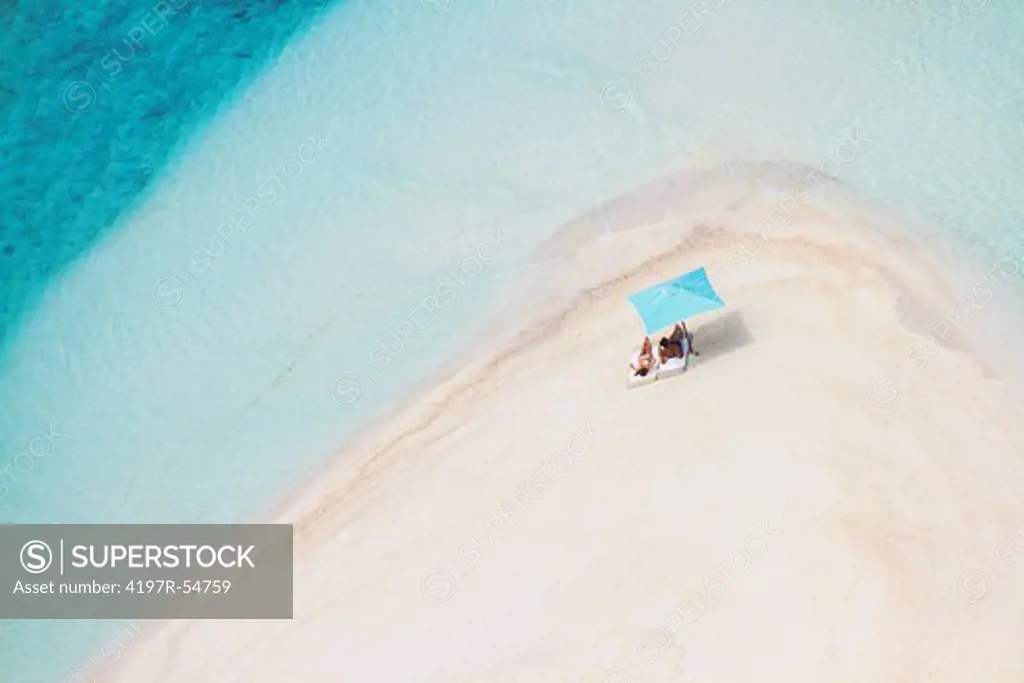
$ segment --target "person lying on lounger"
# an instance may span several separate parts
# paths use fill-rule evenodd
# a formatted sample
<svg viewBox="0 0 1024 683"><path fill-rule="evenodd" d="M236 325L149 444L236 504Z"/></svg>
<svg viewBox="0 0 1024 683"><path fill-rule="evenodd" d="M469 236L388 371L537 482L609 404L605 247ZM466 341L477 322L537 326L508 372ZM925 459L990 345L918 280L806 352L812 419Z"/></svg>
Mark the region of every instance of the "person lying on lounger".
<svg viewBox="0 0 1024 683"><path fill-rule="evenodd" d="M635 376L644 377L654 368L654 356L650 339L649 337L645 337L639 353L635 356L634 361L630 366Z"/></svg>
<svg viewBox="0 0 1024 683"><path fill-rule="evenodd" d="M684 358L684 350L682 344L667 337L663 337L659 342L659 355L660 361L663 365L669 358Z"/></svg>
<svg viewBox="0 0 1024 683"><path fill-rule="evenodd" d="M686 348L687 354L691 353L695 356L699 356L699 352L696 351L693 345L693 337L686 327L684 322L680 322L675 325L668 339Z"/></svg>

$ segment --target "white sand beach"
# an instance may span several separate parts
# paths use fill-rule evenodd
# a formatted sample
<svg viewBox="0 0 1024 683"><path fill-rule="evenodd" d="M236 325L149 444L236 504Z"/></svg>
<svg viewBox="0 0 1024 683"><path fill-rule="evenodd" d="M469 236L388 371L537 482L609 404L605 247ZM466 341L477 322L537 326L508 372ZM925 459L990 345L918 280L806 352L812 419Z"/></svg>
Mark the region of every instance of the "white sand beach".
<svg viewBox="0 0 1024 683"><path fill-rule="evenodd" d="M295 612L293 621L174 623L148 634L92 680L119 683L443 682L488 683L692 681L697 682L1018 682L1024 678L1024 563L1015 565L1016 548L1024 548L1024 419L1007 385L970 346L996 308L977 297L963 327L942 346L927 333L962 295L915 246L894 241L875 225L802 203L761 237L751 236L779 206L758 192L708 184L663 188L658 197L609 205L615 228L597 240L587 217L548 245L566 259L526 275L547 298L546 318L502 349L489 349L370 431L297 496L279 518L296 527ZM626 363L643 332L625 297L638 289L698 266L704 266L729 307L692 322L700 356L683 376L627 391Z"/></svg>

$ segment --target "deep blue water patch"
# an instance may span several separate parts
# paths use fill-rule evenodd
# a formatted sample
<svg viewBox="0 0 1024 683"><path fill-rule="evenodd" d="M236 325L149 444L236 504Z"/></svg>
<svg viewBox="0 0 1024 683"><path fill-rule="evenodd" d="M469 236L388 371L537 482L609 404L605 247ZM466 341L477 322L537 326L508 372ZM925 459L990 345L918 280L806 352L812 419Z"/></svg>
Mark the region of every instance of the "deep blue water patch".
<svg viewBox="0 0 1024 683"><path fill-rule="evenodd" d="M140 201L180 145L217 114L217 110L279 55L284 45L303 30L335 0L169 0L72 2L68 0L31 0L27 2L0 2L0 339L0 361L20 319L33 308L47 283L99 240L121 214Z"/></svg>

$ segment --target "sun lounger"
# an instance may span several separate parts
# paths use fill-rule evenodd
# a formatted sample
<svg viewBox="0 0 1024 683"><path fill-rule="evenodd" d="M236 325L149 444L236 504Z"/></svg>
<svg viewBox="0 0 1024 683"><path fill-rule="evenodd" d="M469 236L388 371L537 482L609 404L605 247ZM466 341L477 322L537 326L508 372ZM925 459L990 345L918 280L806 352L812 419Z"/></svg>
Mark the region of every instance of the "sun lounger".
<svg viewBox="0 0 1024 683"><path fill-rule="evenodd" d="M661 363L656 360L654 369L645 376L641 377L636 375L631 367L628 371L627 380L627 388L633 388L652 383L660 379L665 379L680 374L686 370L687 364L687 359L683 358L668 358L665 363ZM634 354L634 361L635 363L636 354Z"/></svg>
<svg viewBox="0 0 1024 683"><path fill-rule="evenodd" d="M661 364L656 373L658 379L666 378L677 375L685 371L687 366L687 358L670 358Z"/></svg>

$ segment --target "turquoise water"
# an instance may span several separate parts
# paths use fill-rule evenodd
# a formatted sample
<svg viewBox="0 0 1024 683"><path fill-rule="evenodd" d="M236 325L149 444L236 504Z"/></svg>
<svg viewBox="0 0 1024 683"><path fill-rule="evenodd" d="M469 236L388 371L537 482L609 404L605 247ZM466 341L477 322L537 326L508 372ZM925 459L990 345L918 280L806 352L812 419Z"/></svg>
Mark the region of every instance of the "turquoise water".
<svg viewBox="0 0 1024 683"><path fill-rule="evenodd" d="M143 201L174 152L216 114L223 102L273 60L290 38L321 11L326 0L301 0L236 3L206 0L168 0L138 4L100 1L95 3L37 2L3 4L2 79L0 86L0 146L7 157L0 169L0 284L0 349L8 340L26 311L31 310L49 281L96 243L128 208Z"/></svg>
<svg viewBox="0 0 1024 683"><path fill-rule="evenodd" d="M1024 8L992 0L807 5L797 0L704 2L699 16L688 3L560 0L530 1L341 2L320 15L316 4L268 6L247 25L217 5L198 4L139 41L152 49L110 56L119 26L128 36L139 19L63 21L58 31L23 6L3 40L4 64L35 64L36 72L4 79L4 149L12 148L19 163L4 168L3 235L18 238L3 263L6 349L0 373L0 469L0 521L229 521L253 517L310 473L368 419L393 403L441 362L457 337L470 334L527 253L575 212L667 170L697 163L785 159L816 165L833 152L840 132L857 127L870 142L839 178L908 216L951 252L992 258L1020 239L1024 90ZM108 624L7 623L0 639L0 680L54 681L102 643ZM432 293L445 302L426 327L401 340L414 308ZM316 24L281 51L281 42L314 16ZM498 225L507 239L482 251ZM86 59L74 41L98 44Z"/></svg>
<svg viewBox="0 0 1024 683"><path fill-rule="evenodd" d="M173 0L137 4L101 1L93 3L46 2L4 3L0 9L0 146L4 157L0 167L0 359L8 358L18 325L31 315L47 285L113 229L117 218L145 201L166 165L191 137L200 133L215 114L324 9L325 0L298 0L237 3L206 0ZM97 631L110 625L1 622L0 627L0 680L29 683L57 679L88 652ZM7 467L0 483L0 522L33 519L43 510L47 521L82 520L62 504L69 492L58 485L44 483L34 492L17 488L36 465L25 457L13 462L28 446L11 438L17 431L8 420L0 417L0 467ZM35 453L62 449L60 428L55 425L50 442L37 440Z"/></svg>

